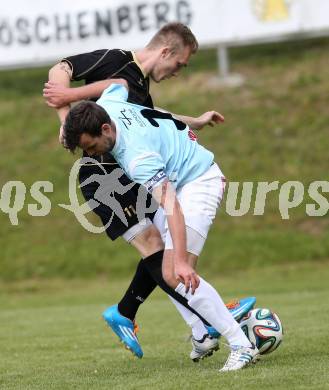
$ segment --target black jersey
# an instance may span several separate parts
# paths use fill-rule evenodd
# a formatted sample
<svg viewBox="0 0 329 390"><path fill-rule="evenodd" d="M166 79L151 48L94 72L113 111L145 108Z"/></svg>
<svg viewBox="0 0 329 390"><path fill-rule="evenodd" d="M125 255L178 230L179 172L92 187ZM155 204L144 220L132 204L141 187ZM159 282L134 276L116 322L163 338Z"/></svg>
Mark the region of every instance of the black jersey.
<svg viewBox="0 0 329 390"><path fill-rule="evenodd" d="M142 70L134 60L134 56L132 52L118 49L110 50L98 50L93 52L67 57L62 60L69 64L72 70L72 80L84 80L86 84L106 79L123 78L128 82L129 92L128 100L129 102L153 108L152 98L149 94L149 78L144 76ZM114 194L115 199L119 202L122 208L127 215L128 225L123 222L108 206L101 204L93 211L100 217L106 229L107 235L113 240L120 236L130 228L138 223L137 215L130 210L137 210L137 196L139 192L139 188L137 185L122 195L118 194ZM110 174L114 169L118 169L118 166L111 154L107 153L102 156L93 158L99 162L98 164L81 164L79 172L79 179L83 195L87 201L92 200L99 184L95 182L84 184L85 180L95 175L99 175ZM131 182L122 170L122 175L120 179L121 184L125 186ZM146 215L151 218L154 214ZM85 152L83 156L88 156Z"/></svg>
<svg viewBox="0 0 329 390"><path fill-rule="evenodd" d="M153 104L152 99L149 93L149 78L144 76L142 71L134 59L132 51L126 51L119 49L103 49L64 58L63 61L68 63L72 70L72 81L85 80L86 84L102 80L114 78L123 78L128 82L129 92L128 100L129 102L153 108Z"/></svg>

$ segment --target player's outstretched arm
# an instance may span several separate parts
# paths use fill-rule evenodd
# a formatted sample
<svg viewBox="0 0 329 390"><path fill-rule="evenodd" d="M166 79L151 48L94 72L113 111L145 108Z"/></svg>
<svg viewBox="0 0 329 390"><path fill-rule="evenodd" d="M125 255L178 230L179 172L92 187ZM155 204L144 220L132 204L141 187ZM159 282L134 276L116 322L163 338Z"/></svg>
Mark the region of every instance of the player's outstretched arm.
<svg viewBox="0 0 329 390"><path fill-rule="evenodd" d="M215 111L207 111L198 117L194 117L182 115L171 113L175 118L185 123L193 130L200 130L207 125L211 126L212 127L216 125L217 124L224 122L224 116L221 114ZM163 112L169 112L165 110L157 107L156 109Z"/></svg>
<svg viewBox="0 0 329 390"><path fill-rule="evenodd" d="M128 90L128 85L126 81L122 79L110 79L101 81L88 85L76 88L70 88L70 83L72 76L72 71L68 63L63 61L55 65L50 69L48 82L44 84L43 95L48 106L55 108L60 121L59 141L62 145L64 142L63 126L66 117L70 109L70 103L92 97L99 97L102 93L110 84L115 83L123 84Z"/></svg>
<svg viewBox="0 0 329 390"><path fill-rule="evenodd" d="M174 268L176 276L181 282L185 284L186 292L191 288L192 295L197 287L198 287L200 282L198 276L192 267L188 264L186 246L186 229L184 216L179 203L177 199L175 190L168 180L166 181L154 188L152 194L156 201L164 208L167 219L169 231L171 235L173 243L174 261Z"/></svg>
<svg viewBox="0 0 329 390"><path fill-rule="evenodd" d="M104 90L109 86L114 83L123 84L128 90L128 83L123 79L106 79L82 86L78 87L72 87L66 86L61 83L54 82L50 80L45 84L44 91L44 96L47 100L47 104L52 107L57 108L68 105L74 102L87 99L100 97Z"/></svg>
<svg viewBox="0 0 329 390"><path fill-rule="evenodd" d="M185 123L192 129L195 130L200 130L207 125L211 126L212 127L220 123L224 122L224 116L221 114L215 111L208 111L197 117L193 117L181 115L173 114L173 116Z"/></svg>

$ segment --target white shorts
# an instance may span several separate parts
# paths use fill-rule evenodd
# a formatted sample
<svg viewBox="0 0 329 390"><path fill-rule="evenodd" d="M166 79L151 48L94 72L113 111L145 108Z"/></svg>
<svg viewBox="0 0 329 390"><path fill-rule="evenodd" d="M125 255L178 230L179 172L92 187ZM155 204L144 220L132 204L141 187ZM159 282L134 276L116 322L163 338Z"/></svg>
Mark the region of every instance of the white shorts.
<svg viewBox="0 0 329 390"><path fill-rule="evenodd" d="M216 213L224 194L226 180L217 164L214 163L207 172L191 182L185 185L177 191L176 195L181 207L185 219L187 240L187 251L199 256L202 250L211 225L215 217ZM160 207L155 215L153 222L160 232L165 245L165 249L172 249L173 245L168 226L164 210Z"/></svg>

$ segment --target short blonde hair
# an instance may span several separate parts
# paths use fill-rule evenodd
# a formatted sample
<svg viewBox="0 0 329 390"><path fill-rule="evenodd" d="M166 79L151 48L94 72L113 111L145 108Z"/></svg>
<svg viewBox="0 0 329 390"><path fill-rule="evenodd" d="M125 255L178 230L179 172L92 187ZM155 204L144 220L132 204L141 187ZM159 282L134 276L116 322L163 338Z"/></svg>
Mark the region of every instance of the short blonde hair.
<svg viewBox="0 0 329 390"><path fill-rule="evenodd" d="M191 53L194 54L198 49L198 43L196 38L188 26L178 22L173 22L165 25L156 33L146 47L153 49L164 45L168 45L173 51L177 52L183 47L188 47L191 49Z"/></svg>

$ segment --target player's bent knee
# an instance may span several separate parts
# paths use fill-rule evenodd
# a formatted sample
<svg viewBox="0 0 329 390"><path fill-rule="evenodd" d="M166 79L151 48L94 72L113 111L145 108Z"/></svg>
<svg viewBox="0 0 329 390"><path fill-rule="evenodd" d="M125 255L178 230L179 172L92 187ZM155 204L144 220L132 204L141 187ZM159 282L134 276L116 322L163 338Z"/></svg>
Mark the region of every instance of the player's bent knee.
<svg viewBox="0 0 329 390"><path fill-rule="evenodd" d="M161 237L159 231L153 224L149 226L148 229L144 230L142 234L141 235L141 239L142 239L148 244L146 245L158 247L160 246L161 248L160 250L164 248L164 244Z"/></svg>
<svg viewBox="0 0 329 390"><path fill-rule="evenodd" d="M146 219L146 225L142 226L141 227L141 223L136 225L132 228L127 231L123 237L132 245L138 250L143 257L147 257L159 251L163 250L164 246L163 242L159 233L155 226L151 222L150 220ZM138 233L136 234L131 234L131 230L134 228L136 230L132 233ZM127 234L129 231L129 240L127 239L128 235Z"/></svg>
<svg viewBox="0 0 329 390"><path fill-rule="evenodd" d="M178 283L178 282L173 273L169 270L165 268L162 269L162 274L163 278L167 285L174 289L177 287Z"/></svg>

